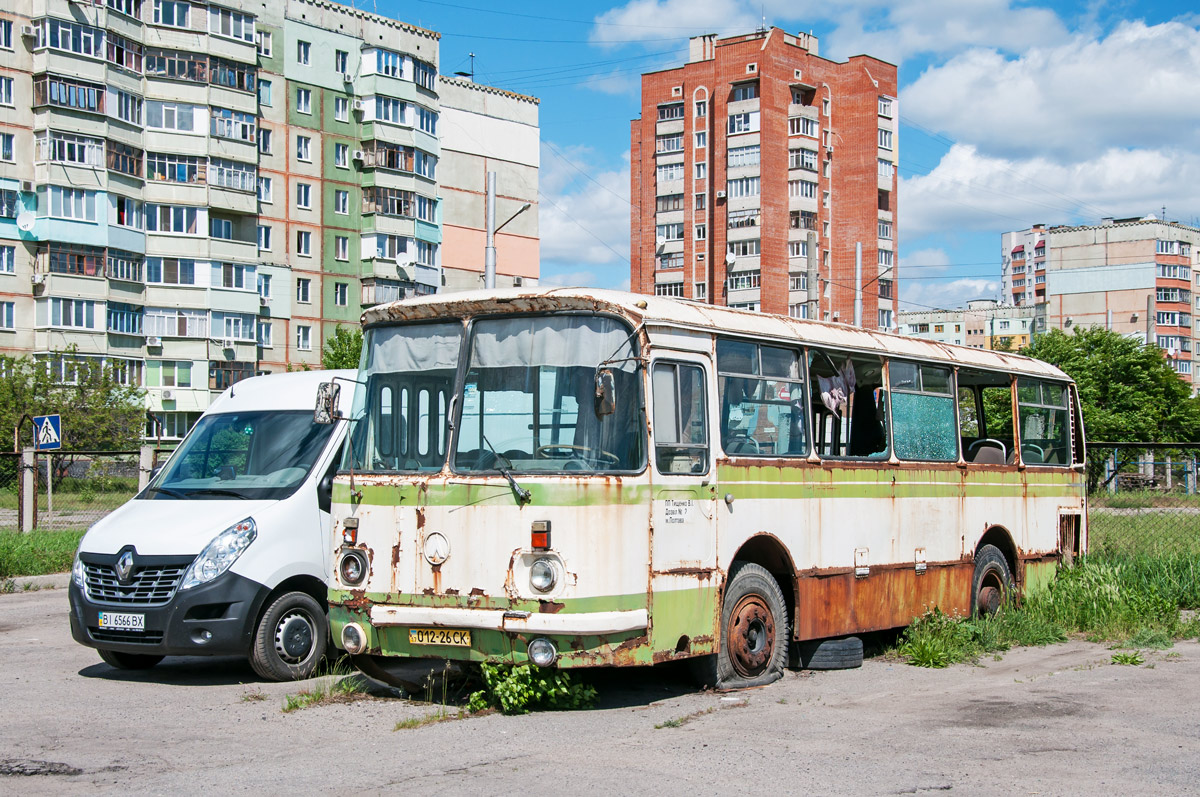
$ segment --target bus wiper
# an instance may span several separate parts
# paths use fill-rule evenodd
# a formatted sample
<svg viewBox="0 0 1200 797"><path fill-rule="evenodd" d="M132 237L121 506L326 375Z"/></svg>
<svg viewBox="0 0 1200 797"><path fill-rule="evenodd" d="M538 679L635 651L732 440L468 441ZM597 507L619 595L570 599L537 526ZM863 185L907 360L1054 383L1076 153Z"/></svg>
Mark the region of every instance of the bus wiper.
<svg viewBox="0 0 1200 797"><path fill-rule="evenodd" d="M499 472L505 477L518 500L522 505L531 501L531 492L518 485L511 473L512 463L507 457L497 451L487 439L485 435L480 435L494 457L493 465L495 470ZM501 465L499 460L503 460L508 465Z"/></svg>
<svg viewBox="0 0 1200 797"><path fill-rule="evenodd" d="M249 500L246 496L238 492L231 490L219 488L200 488L190 492L191 495L200 494L220 495L233 497L244 500Z"/></svg>

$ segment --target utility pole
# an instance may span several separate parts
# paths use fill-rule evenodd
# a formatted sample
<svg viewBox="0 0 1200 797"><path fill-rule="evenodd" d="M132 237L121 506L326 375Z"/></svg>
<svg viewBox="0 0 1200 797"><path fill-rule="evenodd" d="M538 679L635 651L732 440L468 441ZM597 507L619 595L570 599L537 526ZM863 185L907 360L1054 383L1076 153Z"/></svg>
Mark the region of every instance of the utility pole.
<svg viewBox="0 0 1200 797"><path fill-rule="evenodd" d="M484 287L488 289L495 289L496 267L495 228L495 205L496 175L494 171L487 172L485 208L486 239L485 250Z"/></svg>
<svg viewBox="0 0 1200 797"><path fill-rule="evenodd" d="M854 315L854 326L862 328L862 313L863 309L862 302L862 246L861 242L856 242L855 255L855 292Z"/></svg>

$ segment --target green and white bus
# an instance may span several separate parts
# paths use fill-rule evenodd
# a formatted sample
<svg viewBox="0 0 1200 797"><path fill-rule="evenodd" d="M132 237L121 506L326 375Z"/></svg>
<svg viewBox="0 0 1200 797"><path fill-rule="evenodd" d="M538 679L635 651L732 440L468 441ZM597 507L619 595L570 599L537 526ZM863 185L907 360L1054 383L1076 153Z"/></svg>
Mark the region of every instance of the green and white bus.
<svg viewBox="0 0 1200 797"><path fill-rule="evenodd" d="M432 296L369 308L350 439L333 491L335 545L328 603L333 639L367 669L395 657L524 663L563 668L640 665L691 658L705 681L721 689L767 683L778 678L801 643L902 626L934 605L949 613L986 611L1050 578L1056 566L1086 548L1084 437L1075 385L1061 370L1032 359L830 324L620 292L534 288Z"/></svg>

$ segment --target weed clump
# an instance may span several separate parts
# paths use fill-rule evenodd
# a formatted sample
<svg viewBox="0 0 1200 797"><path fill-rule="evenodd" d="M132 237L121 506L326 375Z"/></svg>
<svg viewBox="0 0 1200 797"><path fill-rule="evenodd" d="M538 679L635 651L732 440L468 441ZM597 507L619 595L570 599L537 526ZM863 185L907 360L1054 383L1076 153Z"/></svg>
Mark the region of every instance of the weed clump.
<svg viewBox="0 0 1200 797"><path fill-rule="evenodd" d="M596 691L592 686L573 681L569 673L559 670L536 668L528 664L516 666L482 663L481 670L484 688L470 694L468 709L472 713L494 708L505 714L521 714L536 710L569 710L589 708L595 704Z"/></svg>

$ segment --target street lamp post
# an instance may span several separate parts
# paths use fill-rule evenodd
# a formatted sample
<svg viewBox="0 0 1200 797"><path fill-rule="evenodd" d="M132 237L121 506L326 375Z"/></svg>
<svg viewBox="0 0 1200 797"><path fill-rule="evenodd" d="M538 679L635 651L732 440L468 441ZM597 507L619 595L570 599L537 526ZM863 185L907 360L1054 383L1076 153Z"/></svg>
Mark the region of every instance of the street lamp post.
<svg viewBox="0 0 1200 797"><path fill-rule="evenodd" d="M496 172L488 172L487 176L485 213L486 233L484 283L486 289L495 289L496 267L496 256L495 237L496 233L522 213L532 206L532 202L526 202L511 216L497 227L495 223L495 206Z"/></svg>

